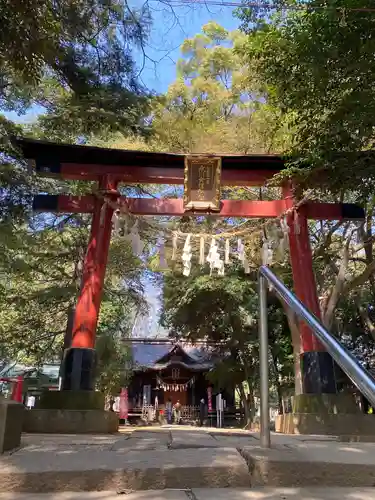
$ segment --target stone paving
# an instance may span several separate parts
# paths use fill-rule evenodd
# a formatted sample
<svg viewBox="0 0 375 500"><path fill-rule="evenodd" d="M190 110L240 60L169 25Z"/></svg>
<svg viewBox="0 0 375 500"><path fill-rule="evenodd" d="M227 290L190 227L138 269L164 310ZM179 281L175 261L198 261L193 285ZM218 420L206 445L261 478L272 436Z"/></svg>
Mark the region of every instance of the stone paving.
<svg viewBox="0 0 375 500"><path fill-rule="evenodd" d="M268 450L261 449L258 434L244 431L172 427L138 429L126 428L116 435L97 436L59 435L23 435L21 449L0 457L0 492L18 494L22 492L40 494L48 492L85 491L99 491L103 496L105 491L125 492L143 490L188 489L211 488L244 488L265 487L300 487L323 486L373 487L375 483L375 443L342 443L333 437L272 435L272 448ZM188 490L183 498L200 499L196 496L187 497ZM176 491L166 495L182 494ZM159 498L138 496L133 498Z"/></svg>
<svg viewBox="0 0 375 500"><path fill-rule="evenodd" d="M374 488L363 488L359 489L349 488L281 488L245 489L228 489L204 489L182 490L154 490L129 493L124 496L125 500L301 500L373 500L375 496ZM0 494L0 500L119 500L123 496L116 492L110 491L106 492L71 492L44 494L16 494L12 493Z"/></svg>

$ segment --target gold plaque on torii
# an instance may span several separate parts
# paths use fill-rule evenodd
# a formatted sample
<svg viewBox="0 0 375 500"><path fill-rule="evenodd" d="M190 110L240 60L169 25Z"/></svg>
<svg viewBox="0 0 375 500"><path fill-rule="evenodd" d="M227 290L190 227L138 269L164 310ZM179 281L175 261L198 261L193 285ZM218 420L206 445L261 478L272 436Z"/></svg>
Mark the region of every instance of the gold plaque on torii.
<svg viewBox="0 0 375 500"><path fill-rule="evenodd" d="M221 157L203 156L185 156L184 187L184 211L220 211L221 171Z"/></svg>

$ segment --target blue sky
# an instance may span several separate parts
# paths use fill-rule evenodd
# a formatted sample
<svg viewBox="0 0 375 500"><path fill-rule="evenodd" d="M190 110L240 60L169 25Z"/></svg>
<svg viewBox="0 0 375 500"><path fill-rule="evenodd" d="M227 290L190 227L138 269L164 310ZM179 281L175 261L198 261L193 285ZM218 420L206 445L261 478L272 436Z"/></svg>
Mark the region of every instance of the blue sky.
<svg viewBox="0 0 375 500"><path fill-rule="evenodd" d="M167 7L158 2L149 2L152 10L153 22L150 37L146 49L146 55L145 66L141 74L141 78L147 87L158 92L163 92L167 90L169 84L174 80L176 75L175 68L176 63L180 56L179 47L186 38L190 38L201 31L201 27L210 21L215 21L229 30L238 29L239 21L233 15L233 8L200 5L175 7ZM138 63L142 65L143 57L139 57Z"/></svg>
<svg viewBox="0 0 375 500"><path fill-rule="evenodd" d="M185 39L192 37L201 31L201 27L210 21L215 21L223 26L228 30L238 29L239 22L233 15L233 8L226 6L221 7L201 5L175 6L171 7L159 1L150 0L149 4L152 11L153 22L149 39L145 48L145 59L142 52L136 53L136 59L139 69L143 68L140 74L140 79L147 88L158 93L165 92L170 84L174 81L176 74L175 67L180 55L180 46ZM23 116L19 116L15 113L6 113L7 117L17 122L28 122L34 119L41 109L35 108ZM139 5L139 0L134 0L133 5Z"/></svg>

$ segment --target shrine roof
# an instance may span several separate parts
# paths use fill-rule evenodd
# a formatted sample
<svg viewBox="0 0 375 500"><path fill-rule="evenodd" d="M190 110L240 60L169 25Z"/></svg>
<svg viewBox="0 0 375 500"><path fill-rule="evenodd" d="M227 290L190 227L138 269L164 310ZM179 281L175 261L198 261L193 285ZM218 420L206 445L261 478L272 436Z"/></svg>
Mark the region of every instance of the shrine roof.
<svg viewBox="0 0 375 500"><path fill-rule="evenodd" d="M173 364L178 364L193 370L207 370L213 367L214 363L211 357L210 351L205 347L199 347L181 343L169 345L150 343L134 344L132 346L132 356L135 368L142 369L148 369L161 370ZM165 359L176 347L177 345L192 362L186 363L182 361L177 361Z"/></svg>
<svg viewBox="0 0 375 500"><path fill-rule="evenodd" d="M128 150L60 143L24 138L17 138L13 141L20 147L25 157L29 159L49 161L49 164L71 163L84 165L93 164L106 166L115 165L138 166L158 168L184 168L184 162L185 154L165 153ZM270 154L230 155L217 153L211 156L220 156L222 160L222 170L229 170L264 170L279 171L284 168L284 161L281 156ZM207 152L200 154L207 156Z"/></svg>

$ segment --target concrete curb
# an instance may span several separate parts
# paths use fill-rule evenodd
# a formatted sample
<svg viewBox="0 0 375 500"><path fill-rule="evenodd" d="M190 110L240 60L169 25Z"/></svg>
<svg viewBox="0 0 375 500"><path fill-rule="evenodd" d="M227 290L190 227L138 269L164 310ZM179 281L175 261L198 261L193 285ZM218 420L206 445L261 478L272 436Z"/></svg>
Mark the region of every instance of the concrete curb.
<svg viewBox="0 0 375 500"><path fill-rule="evenodd" d="M17 473L0 473L0 492L38 493L72 491L98 491L115 490L120 492L125 490L176 489L207 488L233 488L250 487L250 478L246 467L215 467L209 466L204 467L154 468L141 470L133 469L107 470L65 471L47 471L40 473L21 472Z"/></svg>
<svg viewBox="0 0 375 500"><path fill-rule="evenodd" d="M290 459L284 460L279 457L265 456L256 455L249 450L240 450L241 455L244 457L248 466L250 477L252 487L262 486L275 487L287 487L291 488L304 487L375 487L375 465L357 464L316 461L301 461L297 459Z"/></svg>

